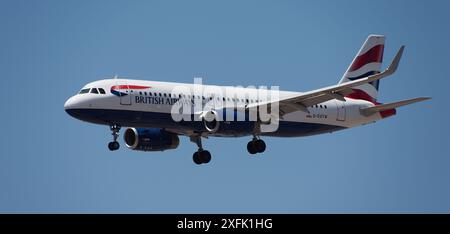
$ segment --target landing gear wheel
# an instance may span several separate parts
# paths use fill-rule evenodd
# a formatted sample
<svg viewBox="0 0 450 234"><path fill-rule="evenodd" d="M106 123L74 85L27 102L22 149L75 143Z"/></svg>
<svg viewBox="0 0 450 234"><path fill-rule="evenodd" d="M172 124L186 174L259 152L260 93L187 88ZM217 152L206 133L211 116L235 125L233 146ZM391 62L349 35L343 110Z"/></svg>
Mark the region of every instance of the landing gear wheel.
<svg viewBox="0 0 450 234"><path fill-rule="evenodd" d="M265 151L266 147L266 145L264 141L260 139L259 139L255 141L254 144L255 148L258 153L263 153Z"/></svg>
<svg viewBox="0 0 450 234"><path fill-rule="evenodd" d="M117 141L117 139L119 135L120 127L121 129L120 125L116 124L112 124L111 126L110 124L110 129L112 132L113 137L113 141L111 142L109 142L108 147L110 151L114 151L119 149L120 145Z"/></svg>
<svg viewBox="0 0 450 234"><path fill-rule="evenodd" d="M260 139L258 139L255 135L254 137L249 143L248 141L247 148L248 152L251 154L261 153L265 151L266 147L266 145L264 141Z"/></svg>
<svg viewBox="0 0 450 234"><path fill-rule="evenodd" d="M251 154L256 154L258 152L255 146L255 141L251 140L253 141L248 142L247 147L248 152Z"/></svg>
<svg viewBox="0 0 450 234"><path fill-rule="evenodd" d="M205 150L200 152L200 156L202 163L205 163L206 164L210 162L211 160L211 155L209 151Z"/></svg>
<svg viewBox="0 0 450 234"><path fill-rule="evenodd" d="M108 147L110 151L114 151L119 149L120 148L120 144L116 141L112 141L114 142L109 142Z"/></svg>
<svg viewBox="0 0 450 234"><path fill-rule="evenodd" d="M194 163L198 165L202 164L206 164L210 162L211 160L211 155L209 151L205 150L201 151L198 151L193 154L193 159Z"/></svg>
<svg viewBox="0 0 450 234"><path fill-rule="evenodd" d="M203 149L200 135L195 135L190 137L190 141L196 143L198 147L198 151L193 154L193 160L195 164L200 165L198 164L209 163L211 160L211 155L209 151Z"/></svg>
<svg viewBox="0 0 450 234"><path fill-rule="evenodd" d="M193 159L194 163L198 165L202 164L202 160L201 159L200 154L199 152L195 152L193 155Z"/></svg>

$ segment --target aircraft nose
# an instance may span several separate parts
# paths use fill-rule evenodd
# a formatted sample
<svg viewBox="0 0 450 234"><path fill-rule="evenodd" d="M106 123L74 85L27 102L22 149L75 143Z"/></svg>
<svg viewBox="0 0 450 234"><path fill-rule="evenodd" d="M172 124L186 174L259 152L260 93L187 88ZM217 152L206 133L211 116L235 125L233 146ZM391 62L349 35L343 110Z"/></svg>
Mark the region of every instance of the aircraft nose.
<svg viewBox="0 0 450 234"><path fill-rule="evenodd" d="M76 117L76 109L77 109L79 105L78 106L78 102L73 96L66 101L64 105L64 110L65 108L66 113L73 117Z"/></svg>
<svg viewBox="0 0 450 234"><path fill-rule="evenodd" d="M64 109L67 111L69 109L73 109L75 107L74 103L75 105L74 98L72 97L70 98L66 101L64 105Z"/></svg>

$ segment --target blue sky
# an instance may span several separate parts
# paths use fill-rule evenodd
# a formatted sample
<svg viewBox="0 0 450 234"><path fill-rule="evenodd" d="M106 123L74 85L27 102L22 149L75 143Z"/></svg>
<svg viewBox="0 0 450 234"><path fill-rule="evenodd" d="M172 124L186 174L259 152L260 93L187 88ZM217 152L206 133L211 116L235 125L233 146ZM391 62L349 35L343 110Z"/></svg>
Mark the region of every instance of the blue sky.
<svg viewBox="0 0 450 234"><path fill-rule="evenodd" d="M4 1L0 2L0 66L3 88L1 93L2 127L0 154L0 212L63 213L136 213L369 213L450 212L450 155L447 147L450 115L448 105L450 37L447 1L124 1ZM108 127L89 124L75 120L64 112L63 103L86 83L118 74L122 77L179 82L193 82L193 76L203 76L205 84L232 85L279 85L282 90L305 91L336 83L369 33L387 35L385 61L390 61L401 44L407 45L398 73L380 83L379 101L386 102L419 96L431 96L433 100L399 109L397 116L374 124L334 133L304 138L265 138L268 148L264 154L251 158L246 151L247 138L204 140L204 146L214 154L210 165L195 166L191 159L196 146L183 137L179 149L160 153L135 152L124 148L111 154L106 147L111 138Z"/></svg>

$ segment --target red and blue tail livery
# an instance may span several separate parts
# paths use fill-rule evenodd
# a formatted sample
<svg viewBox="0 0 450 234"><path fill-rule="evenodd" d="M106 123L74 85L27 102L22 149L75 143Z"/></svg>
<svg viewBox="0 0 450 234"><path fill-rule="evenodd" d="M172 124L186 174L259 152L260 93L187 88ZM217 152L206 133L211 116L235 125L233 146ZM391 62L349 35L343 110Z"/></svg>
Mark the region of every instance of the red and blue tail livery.
<svg viewBox="0 0 450 234"><path fill-rule="evenodd" d="M340 82L340 83L344 83L356 80L373 75L380 73L383 59L384 47L385 41L385 37L381 35L370 35L366 40L354 59L344 74ZM355 92L347 96L348 98L360 99L375 102L377 98L378 94L379 84L379 80L377 80L360 86L352 88Z"/></svg>

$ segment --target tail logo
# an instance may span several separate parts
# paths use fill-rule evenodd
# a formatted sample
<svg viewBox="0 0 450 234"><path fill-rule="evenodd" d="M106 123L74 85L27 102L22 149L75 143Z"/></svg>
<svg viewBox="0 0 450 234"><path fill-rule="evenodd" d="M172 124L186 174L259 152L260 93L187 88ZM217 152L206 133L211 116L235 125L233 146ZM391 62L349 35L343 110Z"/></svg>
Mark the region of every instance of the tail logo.
<svg viewBox="0 0 450 234"><path fill-rule="evenodd" d="M365 65L371 63L382 63L383 56L384 46L383 44L380 44L373 47L365 53L356 57L349 70L349 72L354 72L360 69L361 68Z"/></svg>
<svg viewBox="0 0 450 234"><path fill-rule="evenodd" d="M340 82L341 83L358 80L375 74L380 73L383 60L385 37L380 35L370 35L366 40L354 59L346 71ZM378 93L379 85L379 81L377 80L375 81L352 88L354 92L353 94L347 96L347 97L361 99L371 101L375 101L377 97Z"/></svg>

